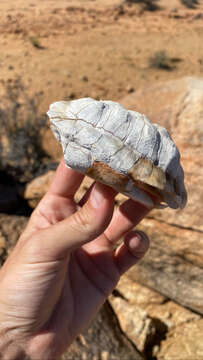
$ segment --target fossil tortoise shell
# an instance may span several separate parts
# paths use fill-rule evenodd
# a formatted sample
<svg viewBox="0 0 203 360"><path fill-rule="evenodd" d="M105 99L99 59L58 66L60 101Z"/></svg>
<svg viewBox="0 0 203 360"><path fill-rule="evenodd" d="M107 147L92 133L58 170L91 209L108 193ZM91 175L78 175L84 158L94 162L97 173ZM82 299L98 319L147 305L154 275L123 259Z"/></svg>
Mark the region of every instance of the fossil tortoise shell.
<svg viewBox="0 0 203 360"><path fill-rule="evenodd" d="M47 113L51 122L51 129L63 148L65 163L68 166L112 187L118 191L139 202L149 207L153 206L162 207L168 206L175 209L182 208L186 205L187 195L184 184L184 173L180 163L180 155L178 150L167 130L156 124L150 123L146 116L134 111L127 110L117 102L109 101L99 101L89 98L83 98L78 100L54 102Z"/></svg>

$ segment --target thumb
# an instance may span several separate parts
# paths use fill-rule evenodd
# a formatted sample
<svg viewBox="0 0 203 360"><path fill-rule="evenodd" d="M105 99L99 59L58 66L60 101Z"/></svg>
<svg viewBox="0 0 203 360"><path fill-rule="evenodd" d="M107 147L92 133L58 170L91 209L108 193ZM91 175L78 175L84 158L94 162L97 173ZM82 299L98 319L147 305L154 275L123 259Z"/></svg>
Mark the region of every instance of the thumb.
<svg viewBox="0 0 203 360"><path fill-rule="evenodd" d="M68 218L56 224L45 230L43 230L44 234L40 240L40 247L46 246L45 248L49 247L49 255L54 256L59 256L71 251L92 240L99 236L107 227L111 220L113 213L115 191L107 186L100 183L96 183L91 192L88 200L83 207Z"/></svg>

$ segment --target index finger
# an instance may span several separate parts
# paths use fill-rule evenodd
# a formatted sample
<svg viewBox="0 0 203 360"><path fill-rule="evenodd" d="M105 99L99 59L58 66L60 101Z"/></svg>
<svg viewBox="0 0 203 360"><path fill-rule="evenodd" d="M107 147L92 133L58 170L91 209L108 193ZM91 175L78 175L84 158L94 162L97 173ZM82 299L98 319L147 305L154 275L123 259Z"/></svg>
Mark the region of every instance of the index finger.
<svg viewBox="0 0 203 360"><path fill-rule="evenodd" d="M70 168L66 167L64 160L65 159L62 159L58 167L54 178L50 187L48 191L48 193L56 196L72 198L75 194L82 182L84 177L84 175Z"/></svg>

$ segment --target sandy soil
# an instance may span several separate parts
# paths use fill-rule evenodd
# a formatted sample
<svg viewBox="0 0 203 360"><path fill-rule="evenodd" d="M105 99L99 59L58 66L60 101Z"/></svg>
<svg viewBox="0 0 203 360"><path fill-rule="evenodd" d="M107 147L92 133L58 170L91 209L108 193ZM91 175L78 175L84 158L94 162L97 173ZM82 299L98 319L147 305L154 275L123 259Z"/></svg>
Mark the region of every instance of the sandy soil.
<svg viewBox="0 0 203 360"><path fill-rule="evenodd" d="M0 5L0 79L4 82L19 76L32 94L41 90L43 96L42 111L46 111L49 103L57 100L89 96L97 98L118 100L131 91L158 81L163 81L189 75L203 76L203 4L199 5L196 10L187 9L177 0L159 0L161 9L153 12L143 11L140 4L126 5L122 6L123 2L116 0L65 0L26 0L1 0ZM150 66L149 59L158 51L165 51L169 58L172 65L172 70L155 69ZM1 82L0 94L3 89ZM36 42L38 47L34 46Z"/></svg>

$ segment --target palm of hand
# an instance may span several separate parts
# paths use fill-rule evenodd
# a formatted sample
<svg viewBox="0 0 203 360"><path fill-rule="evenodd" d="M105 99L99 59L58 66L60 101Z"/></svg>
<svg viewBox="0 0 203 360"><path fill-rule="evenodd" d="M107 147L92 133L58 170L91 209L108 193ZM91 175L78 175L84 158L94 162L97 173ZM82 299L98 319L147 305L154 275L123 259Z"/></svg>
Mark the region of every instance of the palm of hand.
<svg viewBox="0 0 203 360"><path fill-rule="evenodd" d="M30 351L43 354L43 358L60 355L76 336L89 322L115 286L121 275L144 254L148 245L147 242L134 244L134 250L130 243L132 235L127 237L125 242L114 252L114 245L118 240L146 215L147 209L129 200L113 214L113 206L114 190L103 186L103 196L106 200L99 213L95 209L95 222L98 216L103 217L102 224L98 225L99 229L88 235L86 241L82 240L75 247L69 243L69 229L66 224L66 233L56 226L75 216L79 229L81 221L85 230L86 223L94 219L81 219L77 211L78 207L73 198L84 176L64 167L63 161L58 170L54 181L49 191L34 212L27 227L14 251L4 267L1 275L3 279L8 267L10 275L9 284L15 283L14 287L10 290L11 298L9 305L15 305L16 316L14 320L16 328L30 338L29 343ZM80 204L82 206L88 206L90 190ZM65 240L66 246L59 244L62 236ZM10 271L14 265L14 272ZM20 295L16 297L19 291Z"/></svg>

